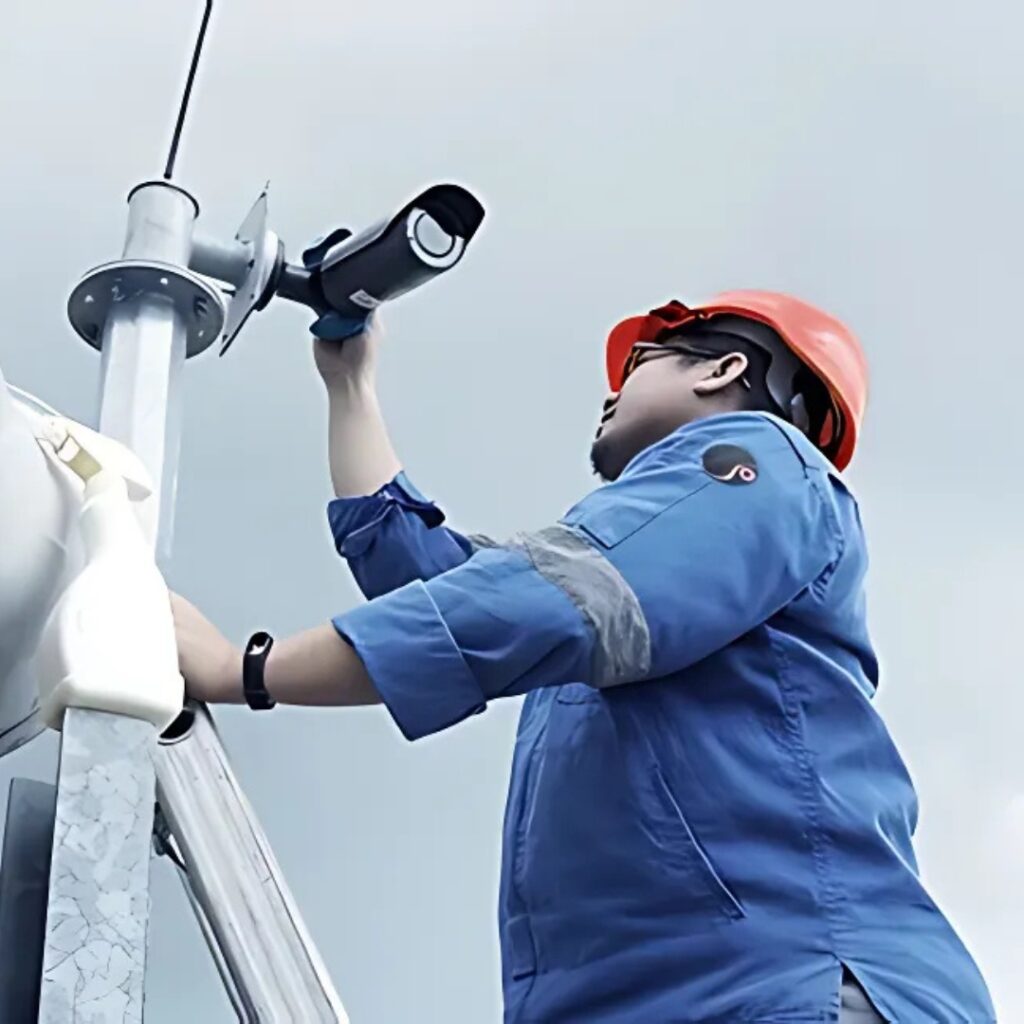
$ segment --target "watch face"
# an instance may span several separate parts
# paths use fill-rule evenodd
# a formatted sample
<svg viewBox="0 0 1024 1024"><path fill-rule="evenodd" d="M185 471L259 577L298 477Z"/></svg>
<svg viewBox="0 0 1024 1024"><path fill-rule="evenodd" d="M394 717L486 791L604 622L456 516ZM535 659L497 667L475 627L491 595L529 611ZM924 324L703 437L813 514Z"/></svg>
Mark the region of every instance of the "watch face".
<svg viewBox="0 0 1024 1024"><path fill-rule="evenodd" d="M246 654L256 656L264 656L268 653L273 643L273 639L270 634L264 631L259 631L251 636L246 647Z"/></svg>

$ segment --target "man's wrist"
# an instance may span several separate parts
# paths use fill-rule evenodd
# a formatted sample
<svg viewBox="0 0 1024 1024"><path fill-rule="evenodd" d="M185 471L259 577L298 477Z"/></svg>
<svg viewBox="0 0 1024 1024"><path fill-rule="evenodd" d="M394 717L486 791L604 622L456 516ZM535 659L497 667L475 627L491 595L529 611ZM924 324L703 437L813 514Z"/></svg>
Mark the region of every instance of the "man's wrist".
<svg viewBox="0 0 1024 1024"><path fill-rule="evenodd" d="M350 406L368 405L377 406L376 382L372 372L365 369L341 372L324 377L324 382L330 402Z"/></svg>
<svg viewBox="0 0 1024 1024"><path fill-rule="evenodd" d="M212 702L241 704L245 702L243 682L243 651L233 645L224 655L220 668L217 675L216 692Z"/></svg>

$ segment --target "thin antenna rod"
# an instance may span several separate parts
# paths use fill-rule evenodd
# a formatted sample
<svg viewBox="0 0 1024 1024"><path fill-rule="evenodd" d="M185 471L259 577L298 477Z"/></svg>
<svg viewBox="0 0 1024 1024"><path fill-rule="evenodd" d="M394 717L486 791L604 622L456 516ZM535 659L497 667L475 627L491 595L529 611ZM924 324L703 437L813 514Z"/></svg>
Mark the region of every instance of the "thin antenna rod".
<svg viewBox="0 0 1024 1024"><path fill-rule="evenodd" d="M163 177L166 181L171 179L193 85L208 25L212 10L213 0L206 0L205 9L199 31L174 131Z"/></svg>

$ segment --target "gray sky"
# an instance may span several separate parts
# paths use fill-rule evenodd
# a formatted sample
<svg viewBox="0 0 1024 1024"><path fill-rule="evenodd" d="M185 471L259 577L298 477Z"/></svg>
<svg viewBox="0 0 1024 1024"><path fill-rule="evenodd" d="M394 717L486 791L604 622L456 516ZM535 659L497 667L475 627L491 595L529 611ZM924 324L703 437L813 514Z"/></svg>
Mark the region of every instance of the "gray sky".
<svg viewBox="0 0 1024 1024"><path fill-rule="evenodd" d="M865 442L853 470L873 548L872 619L885 670L880 703L919 786L923 807L920 843L924 873L985 969L1005 1020L1024 1019L1019 920L1024 916L1024 775L1019 738L1024 706L1018 656L1022 544L1018 398L1024 365L1013 308L1021 283L1024 75L1018 48L1024 17L1011 2L756 0L561 0L382 0L358 5L326 0L218 0L177 175L200 199L204 231L230 235L269 176L272 223L292 252L336 224L362 225L395 209L424 184L455 179L477 190L490 210L485 229L458 271L393 307L381 385L396 444L416 482L442 502L456 525L497 534L550 522L591 486L585 455L602 397L602 342L611 321L672 297L696 299L727 287L779 287L825 305L862 334L876 381ZM217 713L228 746L355 1024L477 1024L500 1017L495 909L501 815L517 706L510 701L446 735L408 746L382 711ZM200 4L128 0L13 2L0 37L0 129L4 143L0 214L6 257L0 363L8 379L88 422L95 416L98 358L69 331L63 305L84 269L119 255L128 188L160 172ZM280 306L258 315L224 361L210 353L190 364L173 583L239 641L259 626L283 633L315 624L359 600L326 530L325 407L309 354L304 311ZM228 1006L170 868L156 864L146 1024L228 1019ZM11 774L52 778L57 743L47 736L2 763L2 802Z"/></svg>

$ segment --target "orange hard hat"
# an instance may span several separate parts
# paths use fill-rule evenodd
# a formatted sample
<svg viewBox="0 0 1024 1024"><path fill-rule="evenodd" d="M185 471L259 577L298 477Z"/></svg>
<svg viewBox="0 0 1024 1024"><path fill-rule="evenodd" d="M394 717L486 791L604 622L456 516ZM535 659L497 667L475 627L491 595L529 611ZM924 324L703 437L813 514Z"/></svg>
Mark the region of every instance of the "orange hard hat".
<svg viewBox="0 0 1024 1024"><path fill-rule="evenodd" d="M795 356L825 385L833 405L814 441L831 459L838 469L843 470L851 460L862 425L867 401L868 373L866 357L855 335L834 317L799 299L780 293L752 290L737 290L724 293L707 302L692 307L673 301L644 315L629 317L615 326L608 336L606 352L608 379L613 393L621 389L625 367L633 346L640 342L652 342L693 322L706 321L717 315L726 314L756 320L771 327Z"/></svg>

